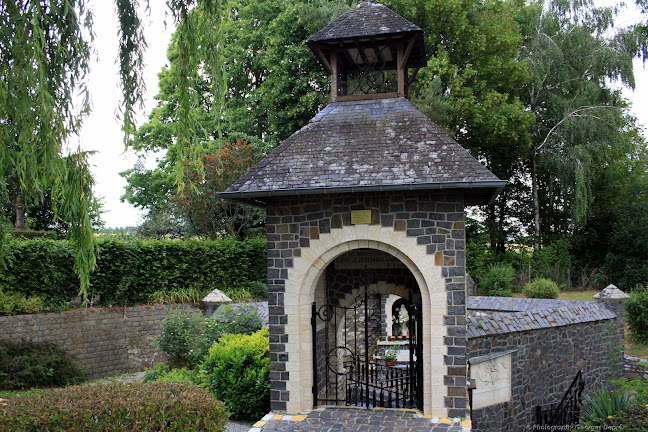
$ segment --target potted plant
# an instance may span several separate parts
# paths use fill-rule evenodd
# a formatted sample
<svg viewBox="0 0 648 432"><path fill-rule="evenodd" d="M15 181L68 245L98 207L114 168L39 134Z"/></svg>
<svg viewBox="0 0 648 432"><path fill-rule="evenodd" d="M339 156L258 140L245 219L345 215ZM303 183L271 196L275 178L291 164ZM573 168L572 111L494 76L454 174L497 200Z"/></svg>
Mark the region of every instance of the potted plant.
<svg viewBox="0 0 648 432"><path fill-rule="evenodd" d="M389 366L394 366L396 363L398 355L400 348L397 346L391 346L385 353L382 357L382 359L388 367Z"/></svg>

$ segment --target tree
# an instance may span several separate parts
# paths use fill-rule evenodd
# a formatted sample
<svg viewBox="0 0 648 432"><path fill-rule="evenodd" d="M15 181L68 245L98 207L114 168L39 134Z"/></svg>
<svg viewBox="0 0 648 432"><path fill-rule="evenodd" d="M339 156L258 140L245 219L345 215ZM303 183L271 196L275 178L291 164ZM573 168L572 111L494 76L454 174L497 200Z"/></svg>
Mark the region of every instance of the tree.
<svg viewBox="0 0 648 432"><path fill-rule="evenodd" d="M219 198L217 194L225 190L228 186L239 178L260 159L262 155L255 146L241 139L233 142L226 142L215 152L203 155L202 162L204 169L204 173L194 170L187 170L186 175L187 187L174 197L174 201L195 232L209 235L216 237L225 233L239 237L244 230L255 227L266 220L262 210L252 206Z"/></svg>
<svg viewBox="0 0 648 432"><path fill-rule="evenodd" d="M531 129L532 144L523 169L531 185L534 243L536 251L541 247L541 235L569 233L584 221L593 198L591 186L595 171L611 160L624 154L624 130L627 123L624 113L625 103L620 94L609 87L609 81L619 81L632 87L634 83L632 64L633 53L623 42L623 38L607 38L603 35L613 24L614 9L609 8L595 9L590 1L572 0L555 0L533 4L522 19L526 40L521 54L527 60L532 78L522 93L523 99L537 119Z"/></svg>
<svg viewBox="0 0 648 432"><path fill-rule="evenodd" d="M241 139L254 144L256 153L265 153L302 126L325 104L328 96L328 76L304 43L307 38L348 8L346 1L320 2L301 0L287 4L281 0L245 1L229 0L222 3L219 27L223 68L228 71L223 92L224 108L216 114L219 105L214 90L215 81L222 80L217 89L223 90L222 74L213 75L209 69L204 68L201 60L208 54L200 43L190 54L187 82L191 93L187 111L183 111L181 101L184 88L181 83L183 63L178 29L168 49L169 66L160 71L160 91L158 104L152 111L147 122L139 128L130 144L134 149L143 153L161 150L167 151L154 170L147 170L140 164L122 174L129 180L124 198L135 205L149 210L148 219L179 221L177 217L162 214L169 209L169 198L183 194L182 190L176 191L178 164L184 165L180 171L199 173L207 168L198 163L186 163L188 155L179 144L182 133L186 133L196 150L194 160L199 160L205 153L218 154L221 143L234 142ZM203 10L194 9L187 16L196 28L204 28L213 18ZM181 121L186 112L192 120L189 130L182 132ZM213 175L204 171L206 176Z"/></svg>
<svg viewBox="0 0 648 432"><path fill-rule="evenodd" d="M521 30L515 18L526 8L524 2L517 0L389 0L386 4L424 30L429 66L420 71L410 91L410 96L418 107L434 120L441 123L457 141L467 148L495 174L502 179L512 179L516 174L516 167L528 151L530 143L529 129L534 117L519 97L519 91L530 79L525 62L518 57L523 40ZM486 209L491 244L502 251L508 234L510 202L516 193L514 186L507 186L495 204Z"/></svg>

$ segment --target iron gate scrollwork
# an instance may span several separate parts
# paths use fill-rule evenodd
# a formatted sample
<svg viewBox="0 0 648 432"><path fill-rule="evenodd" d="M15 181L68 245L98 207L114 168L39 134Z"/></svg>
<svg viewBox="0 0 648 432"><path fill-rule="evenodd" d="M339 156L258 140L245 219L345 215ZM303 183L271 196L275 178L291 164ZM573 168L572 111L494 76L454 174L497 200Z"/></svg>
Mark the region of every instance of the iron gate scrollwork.
<svg viewBox="0 0 648 432"><path fill-rule="evenodd" d="M421 342L422 328L422 313L420 304L410 305L409 334L409 361L404 361L395 366L388 366L375 359L370 359L370 339L369 322L373 318L369 308L369 292L365 289L351 307L328 304L320 306L312 303L313 369L314 378L313 395L315 405L345 405L369 408L379 407L392 408L421 408L423 400L422 383L422 346Z"/></svg>

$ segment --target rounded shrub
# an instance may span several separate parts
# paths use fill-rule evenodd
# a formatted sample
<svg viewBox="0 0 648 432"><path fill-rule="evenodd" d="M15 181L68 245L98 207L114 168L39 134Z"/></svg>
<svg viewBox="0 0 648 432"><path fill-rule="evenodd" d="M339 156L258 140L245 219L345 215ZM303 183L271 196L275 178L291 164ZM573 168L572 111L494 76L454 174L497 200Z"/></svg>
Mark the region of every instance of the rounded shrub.
<svg viewBox="0 0 648 432"><path fill-rule="evenodd" d="M523 289L523 294L528 298L553 299L557 299L559 295L560 291L556 283L549 279L542 278L538 278L526 284Z"/></svg>
<svg viewBox="0 0 648 432"><path fill-rule="evenodd" d="M648 344L648 286L639 286L630 294L630 298L625 302L626 312L626 319L631 332L631 337L636 341L643 344Z"/></svg>
<svg viewBox="0 0 648 432"><path fill-rule="evenodd" d="M76 362L75 358L68 354L65 350L54 344L46 342L0 340L0 390L17 390L40 387L62 386L79 383L84 380L86 373Z"/></svg>
<svg viewBox="0 0 648 432"><path fill-rule="evenodd" d="M214 345L209 349L209 354L203 363L201 370L208 388L218 400L222 401L230 410L233 418L244 420L255 420L266 414L270 410L269 353L269 334L268 329L264 328L251 335L245 335L233 334L225 335Z"/></svg>
<svg viewBox="0 0 648 432"><path fill-rule="evenodd" d="M512 295L513 282L515 278L515 272L512 266L507 263L500 263L489 266L489 269L478 278L478 287L479 291L489 296L511 297Z"/></svg>
<svg viewBox="0 0 648 432"><path fill-rule="evenodd" d="M173 366L184 366L189 365L192 351L197 345L200 332L200 328L203 318L201 314L197 312L190 313L179 311L174 311L168 315L162 325L162 331L157 340L158 349L165 354Z"/></svg>

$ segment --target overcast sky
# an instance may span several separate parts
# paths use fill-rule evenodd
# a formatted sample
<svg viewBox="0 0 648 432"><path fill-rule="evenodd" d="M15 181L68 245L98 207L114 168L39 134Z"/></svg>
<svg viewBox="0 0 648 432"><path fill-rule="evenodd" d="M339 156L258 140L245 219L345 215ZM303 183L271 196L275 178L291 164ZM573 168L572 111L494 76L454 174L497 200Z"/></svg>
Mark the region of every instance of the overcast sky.
<svg viewBox="0 0 648 432"><path fill-rule="evenodd" d="M76 149L79 144L83 150L94 150L98 153L91 158L92 170L96 180L95 193L103 202L105 212L102 217L108 227L120 227L139 225L142 213L127 203L119 202L127 182L118 173L132 167L137 159L132 151L124 152L124 148L120 124L115 115L119 104L120 92L118 85L118 68L116 63L118 43L117 36L118 23L115 13L114 1L106 0L94 0L92 4L94 14L95 48L99 59L93 62L89 82L93 105L93 112L85 121L82 134L70 142L70 147ZM157 74L166 63L166 51L173 29L171 17L166 17L166 2L150 0L151 10L150 16L145 16L146 38L149 45L145 55L147 92L145 109L139 116L139 125L145 121L148 114L155 105L154 97L158 92ZM643 67L641 61L635 60L636 88L634 92L624 90L625 96L633 101L633 113L639 118L642 125L648 125L648 73ZM633 7L617 21L617 26L626 26L641 20L641 16ZM597 0L596 4L609 4L614 2L609 0ZM156 161L152 158L148 162L149 166L153 167Z"/></svg>

